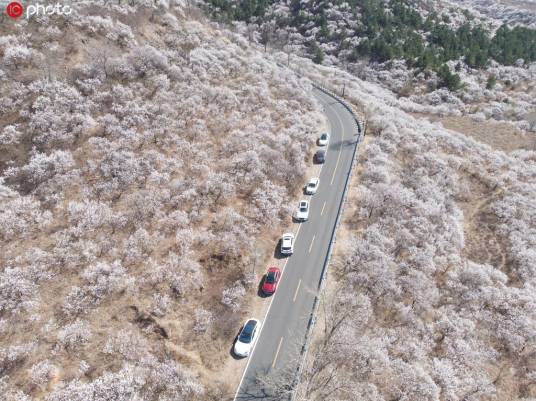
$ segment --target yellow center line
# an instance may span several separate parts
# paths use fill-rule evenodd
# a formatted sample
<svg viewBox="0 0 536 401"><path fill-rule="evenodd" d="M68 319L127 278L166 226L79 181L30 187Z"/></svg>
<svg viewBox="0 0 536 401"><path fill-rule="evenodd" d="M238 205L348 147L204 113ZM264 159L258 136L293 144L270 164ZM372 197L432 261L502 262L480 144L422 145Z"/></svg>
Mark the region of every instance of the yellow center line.
<svg viewBox="0 0 536 401"><path fill-rule="evenodd" d="M324 202L321 212L321 217L323 215L324 209L326 205L326 202Z"/></svg>
<svg viewBox="0 0 536 401"><path fill-rule="evenodd" d="M294 295L293 301L294 303L297 297L298 291L300 287L301 283L301 279L300 279Z"/></svg>
<svg viewBox="0 0 536 401"><path fill-rule="evenodd" d="M272 368L274 368L279 352L282 344L283 338L282 336L279 343L279 344L277 348L277 350L272 364Z"/></svg>
<svg viewBox="0 0 536 401"><path fill-rule="evenodd" d="M310 245L309 252L309 253L311 252L315 237L315 235L314 235Z"/></svg>

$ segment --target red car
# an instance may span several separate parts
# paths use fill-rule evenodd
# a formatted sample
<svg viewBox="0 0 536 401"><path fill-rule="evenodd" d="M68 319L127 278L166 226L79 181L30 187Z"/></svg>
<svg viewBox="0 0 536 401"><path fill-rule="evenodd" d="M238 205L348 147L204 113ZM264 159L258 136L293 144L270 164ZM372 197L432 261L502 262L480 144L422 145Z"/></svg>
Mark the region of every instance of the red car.
<svg viewBox="0 0 536 401"><path fill-rule="evenodd" d="M275 293L280 276L281 273L279 268L275 267L270 267L267 272L262 287L262 292L267 295Z"/></svg>

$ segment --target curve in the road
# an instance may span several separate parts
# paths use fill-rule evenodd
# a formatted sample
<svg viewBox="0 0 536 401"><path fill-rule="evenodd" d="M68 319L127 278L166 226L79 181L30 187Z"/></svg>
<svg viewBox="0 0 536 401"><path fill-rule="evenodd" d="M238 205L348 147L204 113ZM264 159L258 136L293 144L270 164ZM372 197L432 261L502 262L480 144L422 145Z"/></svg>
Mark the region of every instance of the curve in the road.
<svg viewBox="0 0 536 401"><path fill-rule="evenodd" d="M319 170L320 185L316 194L311 197L309 220L297 226L294 255L285 260L280 283L276 292L271 299L262 326L262 330L245 368L234 400L281 400L281 396L273 392L274 387L281 387L283 381L287 382L292 381L299 363L300 354L305 338L309 319L317 293L332 235L336 225L339 211L342 205L346 181L351 168L355 148L358 143L359 135L354 117L346 107L334 98L315 88L314 95L322 105L329 122L330 138L326 160Z"/></svg>

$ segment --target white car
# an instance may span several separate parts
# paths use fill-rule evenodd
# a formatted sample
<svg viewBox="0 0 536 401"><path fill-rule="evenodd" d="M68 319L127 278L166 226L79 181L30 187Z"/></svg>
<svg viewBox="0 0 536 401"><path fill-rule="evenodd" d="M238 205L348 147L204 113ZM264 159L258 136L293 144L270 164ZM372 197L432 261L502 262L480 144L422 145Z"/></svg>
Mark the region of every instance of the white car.
<svg viewBox="0 0 536 401"><path fill-rule="evenodd" d="M305 190L306 194L311 195L315 194L317 191L319 184L319 178L311 178L309 182L307 184Z"/></svg>
<svg viewBox="0 0 536 401"><path fill-rule="evenodd" d="M281 248L280 250L282 255L291 255L293 252L294 238L294 234L290 233L284 233L281 239Z"/></svg>
<svg viewBox="0 0 536 401"><path fill-rule="evenodd" d="M325 133L322 133L317 141L319 146L324 146L328 145L329 141L329 134Z"/></svg>
<svg viewBox="0 0 536 401"><path fill-rule="evenodd" d="M235 343L233 350L234 354L240 357L247 357L250 353L260 332L260 322L255 319L249 319L244 325L241 330Z"/></svg>
<svg viewBox="0 0 536 401"><path fill-rule="evenodd" d="M308 220L309 212L309 202L305 200L301 200L299 203L298 208L296 212L294 217L296 221L304 221Z"/></svg>

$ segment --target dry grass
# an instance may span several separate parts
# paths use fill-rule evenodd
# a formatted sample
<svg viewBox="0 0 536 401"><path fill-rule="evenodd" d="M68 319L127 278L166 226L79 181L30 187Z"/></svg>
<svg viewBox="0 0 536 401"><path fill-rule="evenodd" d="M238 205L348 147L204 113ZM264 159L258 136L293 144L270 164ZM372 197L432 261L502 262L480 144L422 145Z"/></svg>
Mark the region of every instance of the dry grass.
<svg viewBox="0 0 536 401"><path fill-rule="evenodd" d="M189 290L186 296L174 294L159 284L144 283L142 278L152 275L152 266L144 262L150 258L160 265L165 263L165 257L175 246L176 238L163 230L143 261L130 262L125 266L129 276L141 281L134 291L122 290L108 296L94 309L78 316L91 327L91 338L87 344L74 351L58 348L57 331L70 321L62 311L63 302L73 286L85 287L84 281L80 276L83 266L74 266L67 261L55 271L55 276L39 287L38 319L31 320L26 314L0 334L0 349L12 344L37 343L36 350L9 372L9 384L37 399L44 398L57 388L56 384L80 378L83 383L95 380L106 371L118 371L122 365L121 355L108 355L103 351L108 340L122 330L138 334L147 341L146 351L159 358L171 358L190 370L208 392L203 399L221 400L233 394L246 360L234 360L230 354L234 338L246 316L263 316L269 301L257 296L258 285L267 265L277 265L273 258L275 246L284 226L292 225L290 215L288 221L263 228L255 243L258 256L254 258L254 266L250 267L252 258L245 249L237 260L220 259L215 250L200 246L193 249L193 259L201 265L203 286ZM58 81L69 81L76 72L74 66L87 63L96 57L117 55L128 51L112 44L102 51L104 39L84 35L75 27L67 25L61 47L66 50L53 60L52 75ZM74 184L63 187L52 226L42 231L36 230L9 249L0 243L1 261L12 259L35 246L52 254L58 251L57 239L53 235L69 227L66 217L69 201L84 201L87 197L80 185ZM122 22L137 29L132 29L138 41L164 48L165 28L147 22L148 16L142 11L136 15L125 16ZM123 258L127 238L137 228L130 225L123 230L102 229L88 234L87 239L99 244L106 243L117 250L114 256L98 257L100 262ZM253 268L258 280L248 288L240 310L235 313L222 304L222 289L239 280ZM85 168L94 155L89 143L77 142L72 150L76 166L80 169L83 181L92 184L100 178L91 176ZM8 162L23 166L27 161L31 143L0 149L0 174L6 168ZM52 379L41 389L31 383L30 370L33 365L48 358L57 368ZM212 312L215 321L207 332L193 335L194 313L201 308ZM126 189L113 203L113 212L117 215L129 213L129 196L140 189L134 186ZM159 294L171 294L172 304L164 314L155 313L152 295ZM208 154L223 155L228 144L225 135L221 134L212 143L204 144ZM222 208L205 213L204 219L195 222L195 229L210 231ZM248 199L228 199L226 203L242 216L249 205ZM299 120L283 121L281 109L273 113L274 132L295 123ZM225 82L230 89L244 86L244 75L234 71ZM203 38L212 34L214 42L230 42L212 26L199 24L205 30ZM175 148L163 149L149 141L143 148L172 158ZM271 100L286 100L286 94L270 81ZM263 98L252 116L244 113L240 117L244 126L262 111ZM17 122L19 115L0 115L0 127ZM293 202L300 200L302 188L300 184L289 190ZM159 230L158 221L146 221L144 227L152 234ZM78 368L81 361L87 362L91 369L82 374ZM172 173L169 183L188 172ZM314 145L311 140L311 148L305 156L310 162ZM86 132L83 137L99 136L100 132ZM44 72L36 71L32 79L42 78ZM50 322L49 332L42 328ZM225 119L223 115L214 125ZM289 188L292 183L281 183ZM292 110L293 118L298 114Z"/></svg>
<svg viewBox="0 0 536 401"><path fill-rule="evenodd" d="M504 189L490 189L473 176L461 174L461 178L467 188L465 197L458 205L464 212L464 227L465 245L463 256L477 263L491 265L507 274L511 280L510 285L519 285L516 278L510 271L507 251L508 245L507 240L496 232L497 218L488 207L493 203L503 194ZM477 122L468 117L440 117L433 115L426 115L425 118L433 122L439 122L446 128L468 136L479 142L484 143L497 150L501 150L507 153L520 149L531 150L536 150L536 136L521 131L504 122L499 122L492 120ZM414 114L416 118L424 115Z"/></svg>
<svg viewBox="0 0 536 401"><path fill-rule="evenodd" d="M465 116L459 117L441 117L433 115L412 113L415 118L425 118L432 122L439 122L446 128L463 134L472 138L479 142L486 144L497 150L501 150L508 153L512 151L521 149L530 150L536 150L536 135L522 132L508 123L491 120L481 122L477 122L470 118Z"/></svg>
<svg viewBox="0 0 536 401"><path fill-rule="evenodd" d="M499 0L498 3L517 8L517 9L521 10L525 10L533 12L536 12L536 3L534 2L527 1L521 0Z"/></svg>
<svg viewBox="0 0 536 401"><path fill-rule="evenodd" d="M506 239L496 232L497 227L497 219L495 215L488 207L499 198L504 191L503 189L488 190L486 187L476 182L471 177L467 177L468 187L472 195L472 198L458 204L464 212L464 227L465 245L463 255L469 259L480 264L488 264L508 274L508 262L507 249L508 245ZM516 278L510 275L511 279ZM514 281L509 284L514 285Z"/></svg>
<svg viewBox="0 0 536 401"><path fill-rule="evenodd" d="M508 186L494 187L470 172L459 169L457 179L464 191L455 198L457 206L462 209L465 245L460 255L465 260L490 265L506 274L509 278L508 287L523 287L515 273L511 258L508 239L499 233L499 221L492 208L508 190ZM325 289L321 304L328 306L336 300L341 285L345 285L344 265L352 251L354 235L359 240L360 234L368 223L365 219L358 219L356 215L359 209L360 195L358 190L364 166L363 157L367 144L374 139L371 132L360 148L359 159L351 184L341 226L337 234L337 240ZM491 336L485 340L493 347L501 352L496 362L482 367L496 389L496 400L518 400L521 395L527 399L534 396L534 386L528 385L524 377L526 370L534 365L529 356L522 353L514 358L496 339ZM518 149L534 149L536 142L518 132L511 132L511 127L506 124L491 122L479 125L468 118L434 118L448 128L463 133L476 139L483 138L493 147L508 152ZM373 322L368 323L378 328L393 329L393 324L399 317L397 313L378 302L374 308ZM323 330L326 317L322 307L318 311L317 322L313 335L313 348L308 357L309 362L313 361L316 348L323 339ZM439 272L435 277L437 289L447 288L446 279L446 272ZM437 319L436 311L431 310L421 316L423 322L431 322ZM435 350L430 350L429 358L441 358L444 351L440 346ZM407 162L402 157L394 156L401 167ZM508 141L507 135L513 135L513 139ZM487 132L492 127L496 129L491 133ZM484 329L481 335L487 336ZM492 399L487 396L480 399Z"/></svg>

